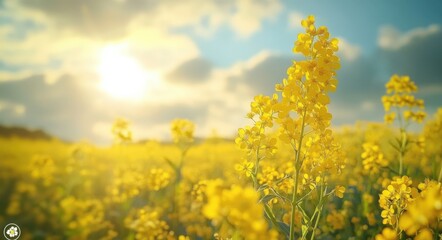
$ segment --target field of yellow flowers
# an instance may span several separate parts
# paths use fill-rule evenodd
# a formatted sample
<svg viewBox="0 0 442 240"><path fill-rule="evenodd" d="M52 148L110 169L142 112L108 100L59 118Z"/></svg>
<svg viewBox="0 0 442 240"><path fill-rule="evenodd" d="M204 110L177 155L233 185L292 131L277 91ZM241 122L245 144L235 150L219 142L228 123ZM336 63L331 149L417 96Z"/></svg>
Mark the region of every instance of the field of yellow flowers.
<svg viewBox="0 0 442 240"><path fill-rule="evenodd" d="M419 87L407 76L393 75L386 83L385 96L378 101L385 107L385 123L360 122L354 126L331 130L330 123L333 116L328 110L329 94L338 87L338 39L331 38L326 26L316 27L314 17L310 16L301 22L306 31L298 36L292 52L303 55L303 60L294 62L287 72L287 77L277 85L273 96L258 95L251 102L250 113L245 113L251 125L239 127L237 138L231 141L215 137L195 142L194 134L198 127L186 119L177 119L170 124L173 143L150 142L131 144L131 130L128 120L118 118L111 129L116 143L111 147L99 147L86 143L70 144L55 140L0 139L0 227L12 222L21 227L21 239L297 239L441 239L442 229L442 108L433 116L426 116L423 100L414 97ZM420 132L409 131L411 125L422 125Z"/></svg>

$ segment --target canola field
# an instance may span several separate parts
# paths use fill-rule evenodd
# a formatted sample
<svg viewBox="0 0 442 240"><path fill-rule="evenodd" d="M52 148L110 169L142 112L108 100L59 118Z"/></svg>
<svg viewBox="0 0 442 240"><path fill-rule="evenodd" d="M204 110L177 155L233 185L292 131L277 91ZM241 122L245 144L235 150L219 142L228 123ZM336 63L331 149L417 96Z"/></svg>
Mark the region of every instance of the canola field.
<svg viewBox="0 0 442 240"><path fill-rule="evenodd" d="M414 81L407 76L394 75L385 81L385 95L379 102L385 109L385 123L360 122L352 126L335 129L330 126L333 115L327 107L330 102L329 93L339 87L337 71L341 65L337 56L338 40L332 37L325 26L317 27L313 15L301 21L306 32L299 34L293 49L294 53L302 54L304 60L296 61L287 71L287 77L277 85L273 96L258 95L250 101L249 126L240 126L236 139L228 140L215 136L196 142L193 135L199 128L187 119L177 119L170 123L173 143L151 141L144 143L132 143L130 121L122 118L116 120L110 133L116 138L113 147L100 147L87 143L66 143L55 140L0 139L0 225L4 226L11 222L19 224L21 232L20 239L294 239L441 239L442 229L442 108L433 116L426 116L424 102L415 96L419 90ZM419 131L411 131L412 126L418 126Z"/></svg>

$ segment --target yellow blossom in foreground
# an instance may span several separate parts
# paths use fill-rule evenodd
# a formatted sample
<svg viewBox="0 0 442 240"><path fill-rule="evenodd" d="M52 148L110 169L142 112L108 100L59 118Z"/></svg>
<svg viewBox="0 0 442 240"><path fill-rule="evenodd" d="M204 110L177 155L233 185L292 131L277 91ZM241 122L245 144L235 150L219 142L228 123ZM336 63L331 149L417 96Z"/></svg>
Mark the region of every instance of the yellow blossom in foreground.
<svg viewBox="0 0 442 240"><path fill-rule="evenodd" d="M396 240L398 239L396 231L390 228L384 228L381 234L377 234L375 238L377 240Z"/></svg>
<svg viewBox="0 0 442 240"><path fill-rule="evenodd" d="M381 215L383 219L383 224L388 224L392 226L396 226L398 217L405 211L408 206L413 200L413 196L417 190L411 187L412 180L406 176L402 176L404 177L394 179L387 187L387 189L383 190L379 200L379 206L383 209Z"/></svg>
<svg viewBox="0 0 442 240"><path fill-rule="evenodd" d="M306 192L303 198L307 199L313 190L321 188L327 189L328 181L328 176L340 174L344 166L345 161L340 144L336 141L330 128L332 116L328 108L330 101L328 93L336 90L337 83L336 72L340 67L340 60L336 53L338 49L338 40L330 37L328 30L324 25L316 29L314 16L309 16L300 23L305 29L305 33L300 33L293 47L293 53L303 55L303 60L295 61L287 70L287 77L279 84L274 85L276 93L271 96L257 95L251 103L251 110L246 116L253 121L253 125L240 128L235 142L247 152L247 160L254 163L254 173L248 170L249 166L236 167L251 175L255 189L261 189L260 193L266 197L264 203L276 204L281 203L286 208L291 210L289 225L289 232L279 229L281 233L287 234L290 239L295 238L295 220L299 205L294 203ZM278 153L278 140L286 146L290 146L294 159L288 157L285 162L291 162L291 170L279 169L273 166L264 166L264 161L273 159ZM272 220L272 224L276 225L276 217L270 208L265 208L266 215ZM314 235L318 226L307 226L309 233ZM340 188L335 192L339 196L343 196L344 188ZM268 129L278 129L277 135L268 133ZM331 192L320 191L320 198ZM313 221L305 223L310 225ZM323 207L317 206L318 210Z"/></svg>
<svg viewBox="0 0 442 240"><path fill-rule="evenodd" d="M74 197L68 197L61 200L60 205L62 211L61 214L61 220L67 227L66 231L71 231L75 232L75 236L81 239L87 239L90 234L94 232L105 228L106 226L104 211L104 207L102 203L97 199L90 199L84 200L78 199Z"/></svg>
<svg viewBox="0 0 442 240"><path fill-rule="evenodd" d="M226 189L221 186L221 182L217 181L216 182L212 182L207 185L207 195L208 201L203 210L204 215L210 219L212 219L216 225L222 224L222 222L226 221L238 230L241 235L246 239L277 239L277 233L273 230L269 230L267 223L264 218L264 208L258 203L259 197L258 193L252 188L243 188L235 185L228 189Z"/></svg>
<svg viewBox="0 0 442 240"><path fill-rule="evenodd" d="M424 228L426 229L422 229L415 237L414 240L426 240L433 239L433 235L432 231L427 228Z"/></svg>
<svg viewBox="0 0 442 240"><path fill-rule="evenodd" d="M157 211L147 208L143 208L134 211L124 220L125 226L131 230L135 231L135 239L146 239L150 240L161 239L165 239L170 240L175 239L173 232L170 231L167 222L160 219L161 215Z"/></svg>
<svg viewBox="0 0 442 240"><path fill-rule="evenodd" d="M246 160L241 164L236 164L235 167L236 170L244 174L248 177L250 177L252 173L254 167L254 163Z"/></svg>
<svg viewBox="0 0 442 240"><path fill-rule="evenodd" d="M422 229L424 229L428 226L436 223L442 215L442 197L441 184L434 181L424 184L420 184L420 188L423 190L413 203L411 203L407 210L401 217L399 221L399 227L407 233L407 235L412 236ZM428 235L428 233L422 233L422 236Z"/></svg>

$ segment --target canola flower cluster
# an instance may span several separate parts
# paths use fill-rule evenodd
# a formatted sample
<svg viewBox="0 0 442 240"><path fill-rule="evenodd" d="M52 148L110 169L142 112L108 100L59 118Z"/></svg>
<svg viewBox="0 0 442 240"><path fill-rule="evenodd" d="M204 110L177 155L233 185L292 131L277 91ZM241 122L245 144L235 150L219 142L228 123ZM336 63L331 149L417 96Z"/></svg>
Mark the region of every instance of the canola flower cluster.
<svg viewBox="0 0 442 240"><path fill-rule="evenodd" d="M365 171L363 172L366 174L375 174L379 173L379 169L387 167L389 163L387 159L385 159L383 154L380 150L379 146L373 143L364 143L363 146L364 151L361 155L362 160L363 159L362 163Z"/></svg>
<svg viewBox="0 0 442 240"><path fill-rule="evenodd" d="M384 224L389 226L376 236L376 239L401 239L405 236L415 237L413 239L428 239L439 238L439 223L441 219L442 198L440 184L440 176L437 181L426 179L417 186L413 186L413 180L408 176L404 175L404 159L412 144L416 145L418 149L421 148L421 152L425 152L425 147L422 143L422 138L425 139L425 135L434 135L424 131L424 136L417 140L411 140L407 130L408 125L410 121L421 123L427 115L421 110L416 112L410 111L414 107L424 108L424 104L423 100L415 98L411 93L417 91L417 87L413 81L407 76L403 76L393 75L390 80L386 85L387 95L381 98L387 113L391 106L396 107L399 123L400 137L396 138L397 144L391 144L398 154L399 165L399 169L393 179L380 194L379 204L382 209L381 215ZM395 119L395 112L386 114L385 122L390 123ZM439 160L439 167L442 173L442 166ZM389 182L388 178L384 181ZM395 94L388 96L391 93Z"/></svg>
<svg viewBox="0 0 442 240"><path fill-rule="evenodd" d="M314 17L310 16L300 22L304 29L295 42L293 52L302 56L301 60L293 62L287 71L287 77L275 86L275 93L270 96L261 95L255 96L246 115L252 124L240 128L234 142L216 137L195 141L197 126L188 119L176 119L171 122L171 143L152 142L134 143L129 119L117 118L111 130L115 144L109 147L99 147L85 142L65 143L57 140L37 141L15 138L10 139L0 138L0 170L0 225L4 226L12 219L22 228L20 239L212 239L276 240L289 239L440 239L442 231L442 107L427 121L423 101L414 96L418 90L417 84L407 76L393 75L386 85L386 94L378 104L386 110L385 123L360 122L352 126L331 130L330 123L333 116L329 111L330 93L336 90L338 83L337 74L340 64L337 54L339 41L331 37L326 26L316 27ZM423 124L422 131L409 131L410 124Z"/></svg>
<svg viewBox="0 0 442 240"><path fill-rule="evenodd" d="M329 174L340 174L345 164L345 158L341 150L341 146L335 140L330 125L332 116L327 106L331 102L328 93L335 90L337 85L336 72L340 67L339 58L335 55L338 48L338 39L331 39L327 28L323 26L316 28L314 16L310 16L301 23L306 32L299 34L292 52L303 54L304 60L294 61L287 71L287 76L282 83L275 86L276 93L271 96L257 95L251 104L251 109L247 116L253 121L253 125L238 130L238 136L235 141L246 153L246 158L242 165L237 166L237 170L244 172L246 176L252 178L254 187L261 195L261 199L271 200L266 208L266 214L277 228L290 239L295 238L296 212L300 211L303 221L297 223L302 225L301 237L306 238L308 234L314 236L325 200L334 190L328 188ZM281 160L286 164L286 169L277 169L273 167L265 166L264 160L272 161L280 147L291 148L291 156ZM318 204L312 214L305 211L300 204L299 199L318 198ZM279 208L291 209L289 220L285 215L277 216L274 212ZM345 188L341 186L337 192L337 196L342 196L342 192ZM315 189L319 191L318 195L312 194ZM277 132L272 131L275 127L279 127ZM286 226L282 218L286 219ZM289 228L288 232L283 230Z"/></svg>
<svg viewBox="0 0 442 240"><path fill-rule="evenodd" d="M397 117L399 121L412 121L420 123L423 121L427 114L422 110L424 107L424 100L416 98L411 94L419 90L415 83L411 80L409 76L403 76L393 75L390 80L386 85L387 95L382 97L382 101L386 112L385 119L386 122L389 123L393 122ZM398 109L402 109L406 108L405 110L401 111ZM416 108L421 110L413 110Z"/></svg>

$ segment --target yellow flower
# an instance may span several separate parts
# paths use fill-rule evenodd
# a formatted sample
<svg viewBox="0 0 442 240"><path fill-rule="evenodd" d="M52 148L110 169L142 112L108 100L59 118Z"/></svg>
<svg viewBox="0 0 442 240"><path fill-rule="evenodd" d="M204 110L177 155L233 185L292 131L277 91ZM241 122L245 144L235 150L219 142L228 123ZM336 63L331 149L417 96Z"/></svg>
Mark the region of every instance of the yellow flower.
<svg viewBox="0 0 442 240"><path fill-rule="evenodd" d="M425 112L421 111L416 111L412 109L415 108L424 109L424 102L422 99L418 99L413 96L412 93L417 92L418 89L414 82L411 80L409 76L403 76L393 75L390 79L390 81L385 85L386 89L386 95L381 99L385 109L385 123L392 123L396 118L396 113L391 111L392 106L399 111L399 109L406 108L405 110L402 110L403 119L408 122L409 121L413 121L419 123L423 121L426 116Z"/></svg>
<svg viewBox="0 0 442 240"><path fill-rule="evenodd" d="M258 173L258 183L256 187L264 186L263 195L268 194L272 189L276 192L287 194L289 198L296 199L296 195L305 191L311 192L319 186L327 186L330 175L340 174L344 166L345 157L330 128L332 117L328 107L330 103L329 92L336 90L337 83L336 72L340 67L340 60L336 53L339 41L335 39L330 39L330 35L326 27L315 28L315 19L312 15L301 22L306 31L299 34L293 48L293 53L303 55L303 60L295 61L287 70L287 77L280 83L275 85L276 94L271 97L260 95L256 96L250 106L251 110L246 116L253 121L252 125L239 129L235 141L247 154L247 160L255 163L255 167ZM264 166L267 159L278 161L277 147L277 140L282 141L281 147L289 147L291 154L294 158L289 157L291 170L277 169L272 166ZM338 197L343 197L345 188L341 186L334 191ZM281 201L281 205L285 208L290 208L294 206L286 201ZM278 128L277 136L267 133L269 128L274 129ZM248 166L237 166L237 170L247 171ZM291 234L293 235L295 227L291 218ZM292 215L295 216L297 211L295 207ZM285 176L283 172L289 173Z"/></svg>
<svg viewBox="0 0 442 240"><path fill-rule="evenodd" d="M254 163L246 160L241 164L236 164L235 167L236 170L243 173L248 177L250 177L252 173L254 165Z"/></svg>
<svg viewBox="0 0 442 240"><path fill-rule="evenodd" d="M384 228L381 234L377 234L375 238L377 240L394 240L398 239L397 234L393 229L389 228Z"/></svg>
<svg viewBox="0 0 442 240"><path fill-rule="evenodd" d="M405 213L401 217L399 221L399 227L407 233L407 235L411 236L415 234L422 228L423 228L437 222L437 219L441 216L442 212L442 197L441 184L436 182L419 183L419 187L422 191L420 195L410 205ZM426 233L422 233L422 236L426 236Z"/></svg>
<svg viewBox="0 0 442 240"><path fill-rule="evenodd" d="M171 173L160 168L153 168L155 169L151 169L147 177L147 188L151 190L157 191L164 188L170 183L171 177Z"/></svg>
<svg viewBox="0 0 442 240"><path fill-rule="evenodd" d="M414 240L424 240L433 239L433 235L432 231L427 228L420 230L419 233L415 236Z"/></svg>
<svg viewBox="0 0 442 240"><path fill-rule="evenodd" d="M227 189L222 187L220 181L207 183L207 195L208 201L203 210L203 214L214 221L214 223L219 223L224 219L228 221L230 225L236 228L245 239L277 239L277 233L273 230L268 231L268 226L263 214L263 206L258 203L259 195L253 188L245 188L235 185Z"/></svg>
<svg viewBox="0 0 442 240"><path fill-rule="evenodd" d="M135 231L135 239L170 239L167 237L171 236L169 229L169 225L164 221L160 219L162 215L158 211L149 209L150 208L146 207L141 209L137 209L131 212L124 220L125 226L131 230Z"/></svg>
<svg viewBox="0 0 442 240"><path fill-rule="evenodd" d="M192 122L186 119L176 119L172 121L171 125L172 137L174 142L180 144L188 144L193 142L194 138L193 133L194 135L195 126Z"/></svg>
<svg viewBox="0 0 442 240"><path fill-rule="evenodd" d="M364 152L360 155L363 160L362 162L365 174L376 174L379 172L379 168L385 167L388 166L389 162L385 159L383 154L380 150L379 146L375 144L368 142L370 143L364 143L363 146Z"/></svg>
<svg viewBox="0 0 442 240"><path fill-rule="evenodd" d="M396 117L396 113L395 112L391 112L387 114L385 114L384 119L387 124L389 124L393 123Z"/></svg>
<svg viewBox="0 0 442 240"><path fill-rule="evenodd" d="M335 195L340 198L343 198L344 196L344 195L346 188L342 186L336 186L335 189Z"/></svg>
<svg viewBox="0 0 442 240"><path fill-rule="evenodd" d="M131 142L132 140L132 132L130 129L130 122L123 118L117 118L113 124L112 127L112 133L114 136L114 141L117 143L124 143Z"/></svg>
<svg viewBox="0 0 442 240"><path fill-rule="evenodd" d="M339 230L344 228L345 224L345 217L342 213L338 212L335 210L333 210L328 216L327 214L326 220L328 224L332 225L332 228L335 230Z"/></svg>
<svg viewBox="0 0 442 240"><path fill-rule="evenodd" d="M381 215L384 224L388 224L394 227L397 225L397 220L403 213L407 208L410 203L414 201L413 196L413 192L418 191L411 187L412 181L406 176L400 177L402 178L396 177L387 187L387 189L383 190L380 196L379 200L379 204L382 209Z"/></svg>

